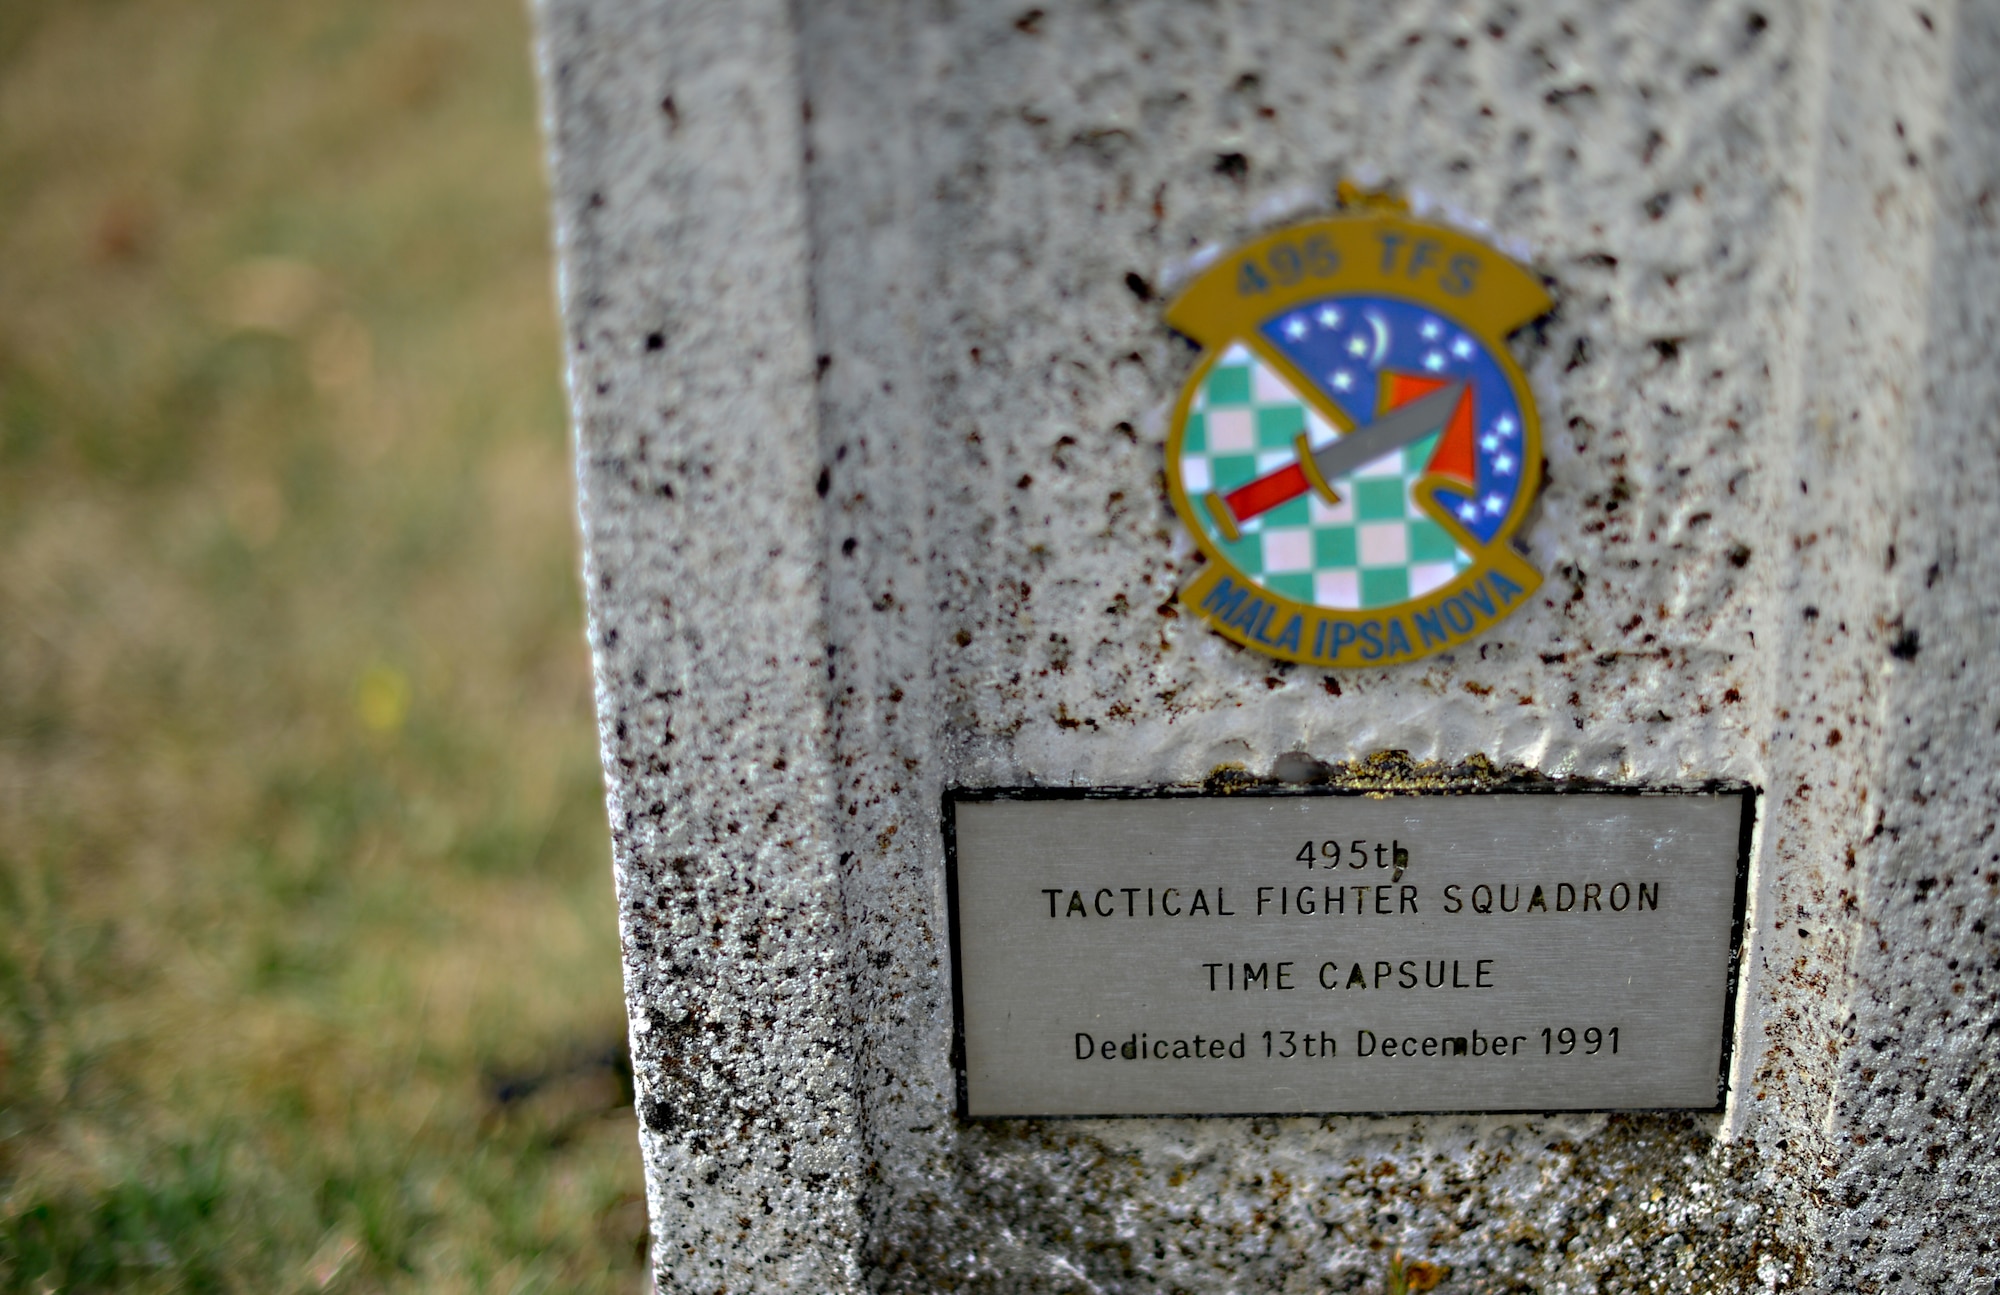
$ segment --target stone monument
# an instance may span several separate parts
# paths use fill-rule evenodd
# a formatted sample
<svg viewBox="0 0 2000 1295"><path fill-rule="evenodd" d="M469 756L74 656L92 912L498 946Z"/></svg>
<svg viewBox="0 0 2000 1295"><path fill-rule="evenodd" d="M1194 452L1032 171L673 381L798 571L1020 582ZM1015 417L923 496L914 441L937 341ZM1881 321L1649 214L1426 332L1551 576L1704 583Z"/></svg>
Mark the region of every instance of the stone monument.
<svg viewBox="0 0 2000 1295"><path fill-rule="evenodd" d="M593 648L657 1286L664 1291L1995 1291L2000 1275L2000 23L1993 4L1102 4L537 0Z"/></svg>

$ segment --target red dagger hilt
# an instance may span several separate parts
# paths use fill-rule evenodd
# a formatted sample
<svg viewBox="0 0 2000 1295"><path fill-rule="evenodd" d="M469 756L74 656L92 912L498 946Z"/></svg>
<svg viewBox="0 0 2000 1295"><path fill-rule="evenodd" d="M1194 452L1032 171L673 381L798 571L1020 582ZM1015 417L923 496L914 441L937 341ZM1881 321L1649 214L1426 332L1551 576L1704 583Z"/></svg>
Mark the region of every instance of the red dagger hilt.
<svg viewBox="0 0 2000 1295"><path fill-rule="evenodd" d="M1208 491L1202 503L1226 541L1240 540L1243 524L1311 491L1333 506L1341 502L1329 479L1361 465L1355 455L1370 457L1378 446L1384 454L1401 442L1442 430L1426 471L1471 481L1475 473L1472 457L1472 403L1469 389L1448 379L1384 372L1381 420L1367 428L1354 430L1332 445L1315 449L1303 431L1295 437L1295 461L1227 492ZM1410 406L1420 402L1433 406L1443 400L1449 413L1432 409L1428 415ZM1407 429L1390 430L1399 419L1413 420ZM1424 399L1453 386L1455 392ZM1390 439L1367 444L1381 434ZM1398 417L1388 417L1400 408L1406 411Z"/></svg>
<svg viewBox="0 0 2000 1295"><path fill-rule="evenodd" d="M1225 494L1212 490L1202 497L1202 504L1224 539L1233 542L1242 538L1242 524L1315 489L1328 504L1338 504L1340 499L1312 468L1312 448L1306 444L1306 433L1298 433L1298 462L1280 468Z"/></svg>
<svg viewBox="0 0 2000 1295"><path fill-rule="evenodd" d="M1225 538L1233 542L1241 537L1241 525L1314 489L1330 504L1337 504L1340 498L1312 467L1310 448L1303 432L1297 438L1297 461L1240 486L1226 494L1210 490L1203 498L1203 503Z"/></svg>

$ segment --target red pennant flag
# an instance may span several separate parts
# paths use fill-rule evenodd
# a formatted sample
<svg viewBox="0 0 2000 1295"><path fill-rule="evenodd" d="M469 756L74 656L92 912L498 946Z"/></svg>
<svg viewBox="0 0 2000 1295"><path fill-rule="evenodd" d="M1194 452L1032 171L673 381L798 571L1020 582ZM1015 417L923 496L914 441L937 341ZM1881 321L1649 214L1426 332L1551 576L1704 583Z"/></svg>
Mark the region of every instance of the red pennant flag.
<svg viewBox="0 0 2000 1295"><path fill-rule="evenodd" d="M1469 492L1477 488L1477 479L1472 388L1468 385L1436 445L1426 471L1461 481ZM1386 413L1423 397L1447 385L1448 379L1385 371L1383 389L1384 404L1381 412Z"/></svg>

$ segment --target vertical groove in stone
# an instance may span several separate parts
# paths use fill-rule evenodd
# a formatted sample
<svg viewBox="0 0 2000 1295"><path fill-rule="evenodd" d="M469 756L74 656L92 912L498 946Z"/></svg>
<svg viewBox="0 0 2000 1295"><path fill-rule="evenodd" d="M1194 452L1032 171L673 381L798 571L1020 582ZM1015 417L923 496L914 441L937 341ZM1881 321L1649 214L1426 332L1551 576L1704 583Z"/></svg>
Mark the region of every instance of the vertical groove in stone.
<svg viewBox="0 0 2000 1295"><path fill-rule="evenodd" d="M782 3L546 0L539 12L583 524L585 574L658 1286L663 1290L836 1292L857 1289L859 1145L845 923L834 845L823 608L824 548L802 170L801 104L791 17Z"/></svg>
<svg viewBox="0 0 2000 1295"><path fill-rule="evenodd" d="M854 1003L870 1173L863 1195L868 1260L890 1271L909 1262L898 1250L901 1216L938 1197L954 1200L950 997L938 975L947 916L935 826L945 779L936 752L933 667L938 651L939 570L931 560L935 482L923 312L930 303L920 135L927 80L909 5L881 0L841 0L798 6L803 81L809 104L807 180L820 389L821 451L830 476L826 502L830 704L838 768L839 849L857 959Z"/></svg>
<svg viewBox="0 0 2000 1295"><path fill-rule="evenodd" d="M1789 352L1772 382L1778 397L1771 473L1763 486L1780 578L1757 618L1770 712L1762 743L1766 788L1732 1119L1738 1129L1754 1124L1784 1193L1781 1232L1811 1249L1822 1221L1811 1194L1841 1153L1826 1119L1852 987L1848 969L1852 924L1845 919L1879 808L1884 748L1882 668L1893 595L1888 559L1909 485L1906 463L1931 254L1933 206L1929 176L1906 166L1893 129L1899 113L1918 133L1931 133L1941 106L1940 48L1907 6L1835 5L1819 15L1817 39L1799 53L1809 104L1799 145L1801 218L1772 233L1790 247L1795 279L1783 317Z"/></svg>
<svg viewBox="0 0 2000 1295"><path fill-rule="evenodd" d="M1924 314L1908 343L1921 346L1900 395L1910 408L1910 432L1902 447L1908 487L1896 520L1893 563L1885 564L1897 598L1870 655L1884 677L1882 772L1867 820L1870 837L1845 915L1855 928L1849 967L1851 985L1828 1121L1840 1166L1827 1194L1826 1286L1861 1291L1991 1285L2000 1246L2000 1151L1990 1134L2000 1122L2000 849L2000 551L2000 219L2000 11L1989 3L1910 15L1900 37L1940 51L1930 74L1943 102L1936 121L1914 115L1907 99L1886 100L1876 121L1886 166L1931 189L1935 206L1934 263L1914 284Z"/></svg>

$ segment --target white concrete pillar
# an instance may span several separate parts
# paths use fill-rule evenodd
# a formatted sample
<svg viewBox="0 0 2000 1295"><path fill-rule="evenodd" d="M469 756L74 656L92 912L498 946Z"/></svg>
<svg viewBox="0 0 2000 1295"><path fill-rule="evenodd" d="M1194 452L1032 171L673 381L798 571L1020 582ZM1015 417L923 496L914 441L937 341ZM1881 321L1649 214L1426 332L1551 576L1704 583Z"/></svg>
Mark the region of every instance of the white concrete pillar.
<svg viewBox="0 0 2000 1295"><path fill-rule="evenodd" d="M538 0L593 644L659 1287L670 1291L1081 1290L1295 1291L1367 1288L1397 1246L1451 1268L1451 1290L1990 1289L2000 1280L2000 1086L2000 628L2000 11L1990 4L1115 4L715 3L702 0ZM1339 765L1384 751L1642 786L1737 778L1762 789L1730 1099L1723 1113L975 1122L955 1117L940 799L953 786L1194 785L1229 765L1262 775L1293 751ZM1173 602L1200 559L1163 496L1164 416L1195 353L1161 322L1162 300L1203 251L1330 208L1347 179L1392 185L1438 218L1481 230L1547 279L1557 308L1515 345L1541 392L1548 474L1526 543L1547 579L1535 602L1467 649L1392 669L1332 673L1274 662L1224 641Z"/></svg>

